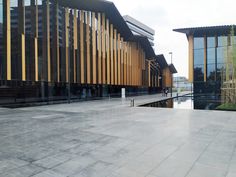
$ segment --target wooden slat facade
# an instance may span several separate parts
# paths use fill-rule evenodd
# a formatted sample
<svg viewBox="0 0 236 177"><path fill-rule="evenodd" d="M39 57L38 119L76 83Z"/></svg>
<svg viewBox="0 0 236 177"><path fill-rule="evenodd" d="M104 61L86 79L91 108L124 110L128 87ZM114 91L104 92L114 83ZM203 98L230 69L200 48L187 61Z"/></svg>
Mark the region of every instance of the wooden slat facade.
<svg viewBox="0 0 236 177"><path fill-rule="evenodd" d="M35 0L31 0L32 4L32 14L35 10L35 17L31 19L31 23L35 23L31 37L33 42L34 76L34 81L63 82L72 82L75 84L93 84L119 86L156 87L160 86L158 73L156 69L152 69L150 60L146 67L147 60L145 52L141 45L135 42L126 41L110 20L104 13L93 12L76 9L62 8L58 7L58 0L55 1L56 4L52 15L50 13L50 5L49 0L45 0L44 8L45 15L43 18L43 37L42 44L43 58L41 67L42 71L39 72L39 52L38 48L39 44L38 27L38 7ZM3 2L4 10L3 16L5 17L3 31L5 36L4 41L5 46L4 50L7 55L4 56L6 70L5 75L7 80L11 80L11 45L9 42L11 38L10 15L10 2L7 0ZM22 72L21 79L23 81L27 80L25 65L25 26L23 21L19 30L21 45L20 51L21 55ZM54 17L54 27L50 30L50 15ZM24 19L24 4L21 7L20 19ZM63 23L59 22L59 14L63 14ZM59 32L62 27L63 31ZM52 29L53 33L49 34ZM39 77L39 73L43 75ZM63 13L59 12L61 9ZM61 32L63 35L59 36Z"/></svg>

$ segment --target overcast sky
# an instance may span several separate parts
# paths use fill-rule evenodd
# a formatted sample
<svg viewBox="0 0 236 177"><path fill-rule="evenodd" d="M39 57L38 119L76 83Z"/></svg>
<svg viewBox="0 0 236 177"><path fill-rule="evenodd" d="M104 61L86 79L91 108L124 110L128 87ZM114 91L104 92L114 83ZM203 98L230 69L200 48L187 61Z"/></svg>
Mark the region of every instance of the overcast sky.
<svg viewBox="0 0 236 177"><path fill-rule="evenodd" d="M188 76L188 46L187 39L185 35L181 33L174 32L171 30L176 28L193 27L219 25L229 25L236 24L236 19L235 0L109 0L114 2L116 6L122 15L129 15L154 29L156 33L155 38L155 50L156 54L164 54L165 57L168 63L170 63L170 57L169 52L172 51L173 53L173 62L176 67L178 71L178 76Z"/></svg>

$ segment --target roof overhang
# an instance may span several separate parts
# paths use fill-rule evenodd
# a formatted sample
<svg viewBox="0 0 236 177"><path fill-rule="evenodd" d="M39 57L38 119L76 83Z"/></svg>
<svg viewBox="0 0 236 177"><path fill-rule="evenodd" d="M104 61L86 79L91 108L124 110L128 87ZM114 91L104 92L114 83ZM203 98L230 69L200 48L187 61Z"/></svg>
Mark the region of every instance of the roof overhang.
<svg viewBox="0 0 236 177"><path fill-rule="evenodd" d="M156 61L160 66L160 67L162 70L168 67L168 65L165 58L163 54L159 54L161 55L156 55L155 57Z"/></svg>
<svg viewBox="0 0 236 177"><path fill-rule="evenodd" d="M205 35L210 36L221 35L225 35L227 36L231 31L233 27L234 31L236 30L236 25L225 25L223 26L216 26L200 27L183 28L175 29L173 29L173 31L183 33L187 35L187 36L192 35L194 35L196 37L200 37Z"/></svg>
<svg viewBox="0 0 236 177"><path fill-rule="evenodd" d="M64 7L69 7L69 8L82 10L96 12L105 13L107 18L109 19L109 20L114 26L124 39L127 40L131 37L132 37L132 33L121 15L116 7L113 2L108 1L104 0L58 0L59 4L60 5Z"/></svg>
<svg viewBox="0 0 236 177"><path fill-rule="evenodd" d="M146 59L151 59L155 58L155 53L147 37L137 35L133 35L133 37L129 40L131 41L139 43L144 50L146 55Z"/></svg>
<svg viewBox="0 0 236 177"><path fill-rule="evenodd" d="M171 73L173 74L177 73L177 71L174 65L172 64L170 64L169 67Z"/></svg>

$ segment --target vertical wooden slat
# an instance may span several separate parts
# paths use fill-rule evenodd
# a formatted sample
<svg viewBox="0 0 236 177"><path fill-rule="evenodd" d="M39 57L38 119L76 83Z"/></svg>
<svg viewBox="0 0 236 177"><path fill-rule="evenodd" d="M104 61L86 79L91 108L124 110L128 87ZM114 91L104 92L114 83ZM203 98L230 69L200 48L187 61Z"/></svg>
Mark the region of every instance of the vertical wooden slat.
<svg viewBox="0 0 236 177"><path fill-rule="evenodd" d="M101 28L101 15L102 14L98 13L98 23L97 21L98 25L97 23L98 27L97 25L98 30L97 28L98 38L98 83L101 84L102 84L102 53L101 38L102 35L100 34L102 33Z"/></svg>
<svg viewBox="0 0 236 177"><path fill-rule="evenodd" d="M74 70L73 68L74 72L74 83L78 82L77 81L77 59L76 55L77 57L78 43L78 22L77 18L78 20L78 15L77 15L78 13L76 9L74 9L73 18L73 43L74 41L73 46L73 64Z"/></svg>
<svg viewBox="0 0 236 177"><path fill-rule="evenodd" d="M207 80L207 38L205 34L204 36L204 82L208 81Z"/></svg>
<svg viewBox="0 0 236 177"><path fill-rule="evenodd" d="M126 67L127 53L127 49L126 42L124 42L124 51L123 64L123 71L122 69L123 73L123 85L126 85Z"/></svg>
<svg viewBox="0 0 236 177"><path fill-rule="evenodd" d="M120 79L119 77L120 81L120 85L124 85L124 52L125 44L122 37L121 38L121 57L122 58L118 59L118 64L120 65L120 69L118 66L119 70L118 71L119 75Z"/></svg>
<svg viewBox="0 0 236 177"><path fill-rule="evenodd" d="M110 46L111 58L110 56L111 60L111 84L114 85L114 79L115 81L114 76L114 54L113 56L114 50L114 46L113 48L114 44L113 39L114 41L113 37L114 31L113 30L113 26L111 23L110 28Z"/></svg>
<svg viewBox="0 0 236 177"><path fill-rule="evenodd" d="M34 73L31 74L34 74L34 80L36 81L40 80L38 78L38 4L37 0L31 0L31 28L32 26L31 35L32 35L31 37L33 40L33 53L32 58L34 65Z"/></svg>
<svg viewBox="0 0 236 177"><path fill-rule="evenodd" d="M84 10L80 11L80 64L81 70L80 68L81 74L81 83L84 84L85 82L84 64L84 11L82 11Z"/></svg>
<svg viewBox="0 0 236 177"><path fill-rule="evenodd" d="M129 42L129 51L128 49L129 55L128 67L128 71L129 75L128 73L129 82L128 80L128 85L132 85L131 80L131 74L132 76L131 72L132 74L131 65L131 57L132 59L131 46Z"/></svg>
<svg viewBox="0 0 236 177"><path fill-rule="evenodd" d="M193 57L194 59L193 46L194 48L193 43L194 45L193 41L193 37L191 34L189 37L188 35L189 47L189 82L193 83L191 82L193 82L194 74L193 70L194 68L194 62Z"/></svg>
<svg viewBox="0 0 236 177"><path fill-rule="evenodd" d="M119 72L116 73L118 77L117 78L117 84L120 85L121 85L121 40L120 35L118 32L118 37L117 41L118 45L117 49L118 51L118 56L116 64L117 62L117 71Z"/></svg>
<svg viewBox="0 0 236 177"><path fill-rule="evenodd" d="M105 15L103 12L102 17L102 83L105 84L106 84L106 30L105 32L106 24Z"/></svg>
<svg viewBox="0 0 236 177"><path fill-rule="evenodd" d="M93 84L96 84L97 82L97 72L96 57L96 29L95 25L96 25L95 17L95 13L93 11L92 13L92 49L93 55L92 53L93 61L92 59L93 63L92 61L93 73Z"/></svg>
<svg viewBox="0 0 236 177"><path fill-rule="evenodd" d="M25 81L26 79L26 69L25 52L25 1L23 0L18 0L18 34L19 40L20 40L18 44L19 44L18 49L18 55L21 61L21 69L20 67L21 73L21 77L22 81Z"/></svg>
<svg viewBox="0 0 236 177"><path fill-rule="evenodd" d="M65 10L65 43L66 41L65 50L66 50L65 53L66 73L66 82L69 82L69 10L67 7Z"/></svg>
<svg viewBox="0 0 236 177"><path fill-rule="evenodd" d="M47 66L48 72L48 82L52 81L51 80L51 65L50 50L50 4L49 0L47 0L47 11L46 15L47 23L46 21L47 25L47 65L48 67Z"/></svg>
<svg viewBox="0 0 236 177"><path fill-rule="evenodd" d="M53 40L52 57L52 75L51 77L53 81L61 82L60 81L60 67L59 50L59 19L58 17L59 13L59 9L58 0L56 0L54 1L53 12L54 10L53 19Z"/></svg>
<svg viewBox="0 0 236 177"><path fill-rule="evenodd" d="M90 47L90 25L91 21L90 12L87 12L86 19L87 22L86 27L86 44L87 48L86 46L87 52L87 84L90 84L91 82L91 71L90 66L91 68L91 63L90 52L91 54Z"/></svg>
<svg viewBox="0 0 236 177"><path fill-rule="evenodd" d="M110 34L110 27L108 18L106 21L106 51L107 57L106 57L107 73L107 84L111 84L111 80L110 78L111 74L110 69L110 36L109 38Z"/></svg>
<svg viewBox="0 0 236 177"><path fill-rule="evenodd" d="M4 0L3 3L3 34L4 46L3 44L4 50L4 58L3 69L6 68L6 72L3 72L3 78L6 78L7 80L11 80L11 26L10 9L10 0Z"/></svg>
<svg viewBox="0 0 236 177"><path fill-rule="evenodd" d="M25 34L22 34L21 37L21 44L22 48L21 51L22 57L21 55L22 61L22 81L26 81L26 66L25 51Z"/></svg>
<svg viewBox="0 0 236 177"><path fill-rule="evenodd" d="M117 31L118 30L114 29L114 71L115 81L115 85L119 84L118 83L117 70L117 51L118 51L118 59L120 54L119 52L119 48L118 50L117 49L119 46L119 39L117 42ZM118 47L117 45L118 42Z"/></svg>
<svg viewBox="0 0 236 177"><path fill-rule="evenodd" d="M47 80L49 83L51 80L51 66L50 49L50 4L49 0L47 0L43 1L44 5L43 4L44 8L43 13L44 13L43 20L43 55L43 60L42 73L41 71L42 77L41 75L42 80Z"/></svg>
<svg viewBox="0 0 236 177"><path fill-rule="evenodd" d="M149 87L151 87L151 61L148 61L148 81L149 85L148 83Z"/></svg>

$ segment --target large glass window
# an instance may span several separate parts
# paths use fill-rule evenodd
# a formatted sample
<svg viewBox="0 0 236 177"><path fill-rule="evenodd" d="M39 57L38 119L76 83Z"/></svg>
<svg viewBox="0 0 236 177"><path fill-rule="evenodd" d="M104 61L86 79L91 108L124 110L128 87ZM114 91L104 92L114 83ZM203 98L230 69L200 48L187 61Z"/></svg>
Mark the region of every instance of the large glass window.
<svg viewBox="0 0 236 177"><path fill-rule="evenodd" d="M194 49L203 49L204 47L204 38L202 37L195 37L194 40Z"/></svg>
<svg viewBox="0 0 236 177"><path fill-rule="evenodd" d="M217 63L223 63L227 62L227 47L218 47L217 50Z"/></svg>
<svg viewBox="0 0 236 177"><path fill-rule="evenodd" d="M207 37L207 48L215 48L215 37Z"/></svg>
<svg viewBox="0 0 236 177"><path fill-rule="evenodd" d="M215 48L207 48L207 64L214 64L215 62Z"/></svg>
<svg viewBox="0 0 236 177"><path fill-rule="evenodd" d="M216 68L215 70L216 66L215 64L208 64L207 67L207 80L211 80L214 81L216 80L215 76L216 78Z"/></svg>
<svg viewBox="0 0 236 177"><path fill-rule="evenodd" d="M219 36L218 39L218 47L228 46L227 45L227 36Z"/></svg>
<svg viewBox="0 0 236 177"><path fill-rule="evenodd" d="M3 0L0 0L0 81L3 77L3 62L2 64L3 60Z"/></svg>
<svg viewBox="0 0 236 177"><path fill-rule="evenodd" d="M204 65L195 65L194 68L194 81L196 82L200 81L204 81Z"/></svg>
<svg viewBox="0 0 236 177"><path fill-rule="evenodd" d="M204 49L196 49L198 50L194 50L194 65L204 64Z"/></svg>

